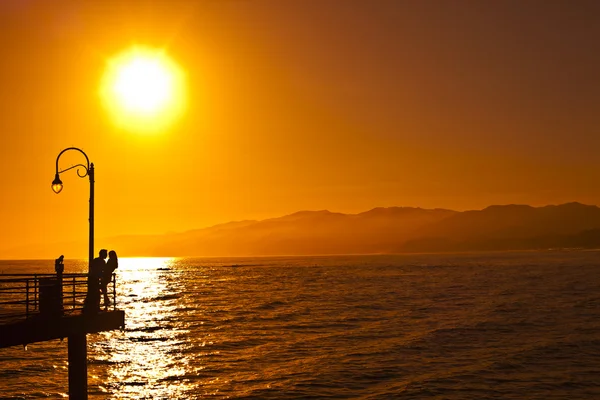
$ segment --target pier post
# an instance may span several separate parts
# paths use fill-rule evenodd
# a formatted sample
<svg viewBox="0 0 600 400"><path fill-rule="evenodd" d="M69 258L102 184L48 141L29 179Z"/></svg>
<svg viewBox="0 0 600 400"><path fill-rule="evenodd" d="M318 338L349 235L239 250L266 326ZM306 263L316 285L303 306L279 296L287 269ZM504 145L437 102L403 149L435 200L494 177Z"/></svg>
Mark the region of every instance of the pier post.
<svg viewBox="0 0 600 400"><path fill-rule="evenodd" d="M87 342L85 333L69 335L68 338L68 369L69 391L69 399L74 400L88 400L87 385Z"/></svg>

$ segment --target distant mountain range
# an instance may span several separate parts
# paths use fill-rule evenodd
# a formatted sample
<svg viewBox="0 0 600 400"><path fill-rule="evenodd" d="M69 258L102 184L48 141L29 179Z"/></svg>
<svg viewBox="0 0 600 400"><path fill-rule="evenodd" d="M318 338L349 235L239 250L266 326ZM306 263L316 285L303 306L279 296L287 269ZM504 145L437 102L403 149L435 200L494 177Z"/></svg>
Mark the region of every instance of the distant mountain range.
<svg viewBox="0 0 600 400"><path fill-rule="evenodd" d="M443 209L426 209L406 207L377 208L358 214L345 214L326 211L302 211L281 217L257 221L232 222L207 228L160 235L130 235L98 239L95 245L117 250L121 256L243 256L276 255L357 254L420 252L486 251L574 248L600 248L600 207L576 203L538 207L523 205L494 205L484 209L460 212ZM55 257L59 248L62 254L75 254L86 257L87 243L83 242L26 246L26 254L37 254L41 257ZM8 258L19 249L0 252L0 257Z"/></svg>

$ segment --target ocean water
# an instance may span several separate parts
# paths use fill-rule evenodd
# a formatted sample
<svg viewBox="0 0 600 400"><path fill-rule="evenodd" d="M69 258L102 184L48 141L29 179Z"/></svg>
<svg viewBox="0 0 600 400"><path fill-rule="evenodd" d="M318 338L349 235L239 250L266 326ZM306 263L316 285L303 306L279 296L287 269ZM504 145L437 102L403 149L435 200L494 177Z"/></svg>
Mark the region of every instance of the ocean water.
<svg viewBox="0 0 600 400"><path fill-rule="evenodd" d="M90 399L309 399L461 399L600 399L600 252L531 252L480 254L200 259L122 258L118 271L118 307L126 311L125 330L88 335L89 389ZM68 395L67 342L54 341L0 349L0 399L62 398ZM0 272L52 272L53 261L2 261ZM87 267L84 261L66 260L66 272L83 272Z"/></svg>

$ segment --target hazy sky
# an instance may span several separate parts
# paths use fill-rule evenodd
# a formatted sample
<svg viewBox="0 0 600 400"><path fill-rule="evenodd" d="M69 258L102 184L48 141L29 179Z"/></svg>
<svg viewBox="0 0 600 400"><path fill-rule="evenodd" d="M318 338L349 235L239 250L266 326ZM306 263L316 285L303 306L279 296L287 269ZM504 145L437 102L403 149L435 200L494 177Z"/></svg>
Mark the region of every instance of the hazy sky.
<svg viewBox="0 0 600 400"><path fill-rule="evenodd" d="M83 148L96 166L96 236L181 231L233 220L266 218L311 208L353 213L379 206L411 206L474 209L492 204L523 203L539 205L576 201L600 205L600 1L271 0L153 1L65 1L1 0L0 5L0 95L2 248L30 242L61 241L87 237L89 183L71 171L61 175L65 187L59 196L50 191L57 153L69 145ZM166 48L169 54L188 74L188 114L173 128L160 134L144 135L115 129L98 98L98 86L108 59L135 43ZM62 167L82 161L76 153L61 159Z"/></svg>

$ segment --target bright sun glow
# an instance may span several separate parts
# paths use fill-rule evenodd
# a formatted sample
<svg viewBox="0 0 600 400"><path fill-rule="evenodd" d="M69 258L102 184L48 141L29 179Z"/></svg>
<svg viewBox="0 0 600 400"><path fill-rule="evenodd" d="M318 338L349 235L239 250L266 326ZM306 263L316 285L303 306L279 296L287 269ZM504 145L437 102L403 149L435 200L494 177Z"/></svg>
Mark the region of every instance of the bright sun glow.
<svg viewBox="0 0 600 400"><path fill-rule="evenodd" d="M149 133L163 131L179 119L185 110L185 81L183 71L161 50L136 46L124 52L109 60L100 90L101 97L114 122L119 128L131 131Z"/></svg>

